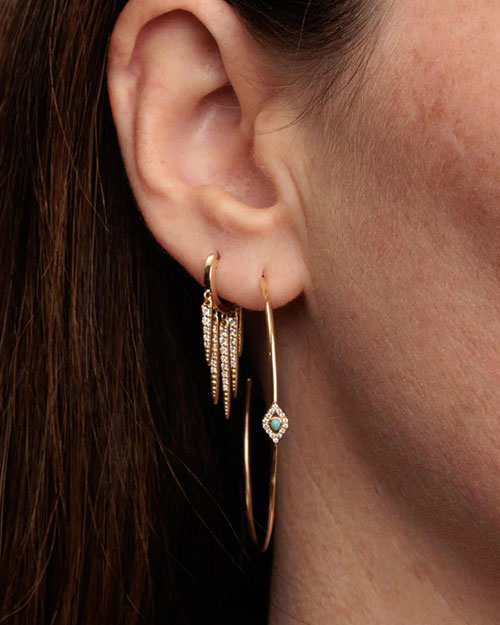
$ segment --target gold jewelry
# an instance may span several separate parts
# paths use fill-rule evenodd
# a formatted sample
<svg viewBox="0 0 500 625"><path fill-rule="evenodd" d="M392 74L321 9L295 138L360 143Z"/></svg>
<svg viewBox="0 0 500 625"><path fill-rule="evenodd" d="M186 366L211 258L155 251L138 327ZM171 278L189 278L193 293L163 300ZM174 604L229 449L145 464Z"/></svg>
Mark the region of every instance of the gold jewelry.
<svg viewBox="0 0 500 625"><path fill-rule="evenodd" d="M224 302L219 299L215 283L215 273L221 256L217 253L209 255L206 261L204 275L205 288L204 293L204 298L201 308L202 316L203 341L206 360L210 370L212 397L214 404L218 404L220 382L222 387L224 410L226 418L230 417L231 395L236 398L238 387L238 378L239 358L242 352L243 334L241 307Z"/></svg>
<svg viewBox="0 0 500 625"><path fill-rule="evenodd" d="M266 325L272 374L272 403L262 420L262 424L265 431L269 436L272 442L272 451L269 490L268 516L267 527L263 544L260 548L261 552L265 551L269 545L274 525L275 511L278 453L278 444L282 437L287 431L289 424L288 418L278 404L278 384L275 335L273 314L266 281L264 276L261 276L260 284L265 304ZM259 546L254 521L252 487L250 461L250 444L249 427L250 413L251 379L248 377L246 385L245 412L244 445L245 491L246 507L251 537L254 543Z"/></svg>

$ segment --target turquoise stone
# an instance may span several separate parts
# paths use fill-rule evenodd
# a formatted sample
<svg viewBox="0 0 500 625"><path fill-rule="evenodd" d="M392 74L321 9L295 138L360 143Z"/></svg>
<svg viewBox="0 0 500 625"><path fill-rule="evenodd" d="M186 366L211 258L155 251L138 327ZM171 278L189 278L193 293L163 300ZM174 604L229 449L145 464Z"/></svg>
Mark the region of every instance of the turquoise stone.
<svg viewBox="0 0 500 625"><path fill-rule="evenodd" d="M280 429L281 425L281 421L279 418L275 417L270 421L270 426L273 431L277 431Z"/></svg>

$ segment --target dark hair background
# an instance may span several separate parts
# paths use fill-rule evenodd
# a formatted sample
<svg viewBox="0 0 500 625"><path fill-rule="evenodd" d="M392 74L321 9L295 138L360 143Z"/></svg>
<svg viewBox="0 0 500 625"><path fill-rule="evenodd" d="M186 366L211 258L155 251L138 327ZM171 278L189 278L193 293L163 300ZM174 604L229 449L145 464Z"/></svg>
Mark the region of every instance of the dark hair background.
<svg viewBox="0 0 500 625"><path fill-rule="evenodd" d="M266 622L270 556L255 558L246 538L241 491L241 421L237 413L227 426L219 409L212 409L200 335L201 290L151 238L134 203L121 162L105 89L105 66L108 41L124 0L0 0L0 517L0 623L36 625L172 623L237 624ZM320 98L334 81L361 36L366 15L365 0L233 0L233 4L258 39L284 64L291 62L299 80L317 81L311 93Z"/></svg>

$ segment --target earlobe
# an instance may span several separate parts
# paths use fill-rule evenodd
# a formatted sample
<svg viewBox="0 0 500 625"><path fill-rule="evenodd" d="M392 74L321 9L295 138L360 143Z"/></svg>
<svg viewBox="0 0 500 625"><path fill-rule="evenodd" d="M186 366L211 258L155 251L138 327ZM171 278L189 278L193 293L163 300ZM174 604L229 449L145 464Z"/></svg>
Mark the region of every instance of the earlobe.
<svg viewBox="0 0 500 625"><path fill-rule="evenodd" d="M258 285L262 272L266 273L274 306L280 306L300 294L304 287L305 271L301 233L302 210L289 173L289 163L283 163L286 131L268 132L283 125L280 110L270 115L269 102L273 100L271 66L231 6L223 0L155 0L145 3L140 0L130 0L116 24L111 43L108 66L108 85L111 104L125 165L136 200L148 226L159 243L201 283L205 258L216 250L221 256L218 280L221 296L246 308L261 309L263 304Z"/></svg>

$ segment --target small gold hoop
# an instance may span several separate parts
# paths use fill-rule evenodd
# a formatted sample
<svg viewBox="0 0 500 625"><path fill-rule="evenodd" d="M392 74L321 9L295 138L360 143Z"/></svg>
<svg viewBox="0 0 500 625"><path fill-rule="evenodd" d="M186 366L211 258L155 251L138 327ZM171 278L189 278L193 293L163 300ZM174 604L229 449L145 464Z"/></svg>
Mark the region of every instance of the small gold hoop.
<svg viewBox="0 0 500 625"><path fill-rule="evenodd" d="M201 307L203 344L206 362L209 368L211 392L214 405L219 403L220 388L222 389L224 412L227 420L230 416L231 402L231 397L237 398L238 389L239 359L242 353L243 337L243 327L242 310L240 306L220 300L214 279L220 256L217 252L209 255L205 263L204 274L204 293Z"/></svg>
<svg viewBox="0 0 500 625"><path fill-rule="evenodd" d="M216 253L209 255L205 263L204 276L204 281L205 289L210 291L212 298L214 308L223 313L227 313L232 312L235 308L235 306L221 301L218 295L215 282L215 275L221 255L217 252Z"/></svg>
<svg viewBox="0 0 500 625"><path fill-rule="evenodd" d="M246 386L245 409L244 440L245 494L247 515L251 537L253 541L262 552L266 551L270 543L273 530L275 516L278 458L278 441L288 426L288 420L278 405L278 387L275 334L273 314L266 281L263 275L260 284L265 304L266 325L269 348L269 354L272 372L272 391L273 403L263 420L263 427L272 439L272 452L270 472L268 514L267 526L263 543L259 548L259 542L257 536L253 511L253 501L250 458L250 439L249 428L252 379L247 379ZM285 430L281 430L279 436L270 429L269 422L272 416L279 413L284 421L285 425Z"/></svg>

